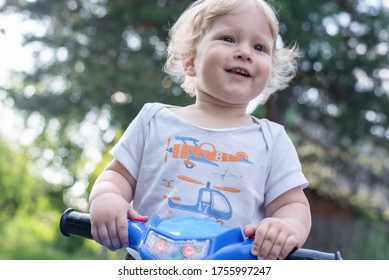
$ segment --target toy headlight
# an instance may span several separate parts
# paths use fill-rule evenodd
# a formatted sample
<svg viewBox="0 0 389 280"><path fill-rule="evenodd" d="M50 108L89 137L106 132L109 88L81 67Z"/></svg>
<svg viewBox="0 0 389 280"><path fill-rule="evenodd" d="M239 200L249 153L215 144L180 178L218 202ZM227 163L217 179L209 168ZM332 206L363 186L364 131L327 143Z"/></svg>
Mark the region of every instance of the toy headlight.
<svg viewBox="0 0 389 280"><path fill-rule="evenodd" d="M148 252L156 259L173 260L190 260L201 259L207 256L208 250L209 250L210 240L173 240L168 238L153 231L150 231L145 242L146 247Z"/></svg>

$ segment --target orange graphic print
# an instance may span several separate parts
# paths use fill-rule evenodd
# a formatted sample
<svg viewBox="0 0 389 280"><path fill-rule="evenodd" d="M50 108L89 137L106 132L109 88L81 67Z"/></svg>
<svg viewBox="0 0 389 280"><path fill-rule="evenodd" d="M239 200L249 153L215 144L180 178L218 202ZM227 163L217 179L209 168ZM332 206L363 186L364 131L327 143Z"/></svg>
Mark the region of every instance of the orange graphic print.
<svg viewBox="0 0 389 280"><path fill-rule="evenodd" d="M232 162L252 164L248 159L247 153L240 151L235 154L235 155L220 151L218 151L214 145L210 143L205 142L200 144L198 140L192 137L178 136L174 138L180 142L176 143L171 146L171 137L168 138L164 161L167 162L170 154L172 158L177 159L182 159L184 164L188 168L192 168L196 166L200 163L207 164L214 166L219 166L218 162Z"/></svg>

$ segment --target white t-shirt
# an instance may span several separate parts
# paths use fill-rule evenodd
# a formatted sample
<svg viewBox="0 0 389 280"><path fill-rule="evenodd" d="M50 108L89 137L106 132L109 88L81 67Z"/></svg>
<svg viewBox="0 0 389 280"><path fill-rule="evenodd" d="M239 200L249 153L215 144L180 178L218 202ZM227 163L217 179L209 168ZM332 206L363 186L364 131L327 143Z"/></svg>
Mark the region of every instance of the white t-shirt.
<svg viewBox="0 0 389 280"><path fill-rule="evenodd" d="M209 217L230 228L244 226L250 223L256 224L264 218L264 210L267 205L284 192L296 187L306 187L308 183L304 175L294 146L282 126L264 119L253 118L255 123L244 127L225 129L211 129L199 127L191 124L168 109L174 106L157 103L147 103L126 130L124 134L111 151L112 156L122 163L137 181L133 205L140 214L149 216L158 215L163 219L181 216L192 216Z"/></svg>

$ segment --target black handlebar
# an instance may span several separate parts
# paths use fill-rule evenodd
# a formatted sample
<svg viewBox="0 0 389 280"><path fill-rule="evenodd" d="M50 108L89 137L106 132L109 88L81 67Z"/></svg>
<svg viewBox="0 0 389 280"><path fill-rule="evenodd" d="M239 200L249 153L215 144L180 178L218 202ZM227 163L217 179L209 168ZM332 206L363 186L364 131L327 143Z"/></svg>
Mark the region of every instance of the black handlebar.
<svg viewBox="0 0 389 280"><path fill-rule="evenodd" d="M343 260L339 251L334 252L336 253L331 253L314 250L310 249L300 248L295 248L286 258L286 260Z"/></svg>
<svg viewBox="0 0 389 280"><path fill-rule="evenodd" d="M60 222L60 229L61 233L65 236L75 236L88 239L93 239L91 232L91 227L90 216L88 213L84 213L78 212L73 209L69 208L63 212Z"/></svg>
<svg viewBox="0 0 389 280"><path fill-rule="evenodd" d="M91 227L90 216L88 213L84 213L78 212L73 209L69 208L63 212L60 222L60 229L61 233L65 236L74 236L89 239L93 239L91 232ZM330 253L314 250L302 248L296 248L287 256L286 260L342 260L340 252Z"/></svg>

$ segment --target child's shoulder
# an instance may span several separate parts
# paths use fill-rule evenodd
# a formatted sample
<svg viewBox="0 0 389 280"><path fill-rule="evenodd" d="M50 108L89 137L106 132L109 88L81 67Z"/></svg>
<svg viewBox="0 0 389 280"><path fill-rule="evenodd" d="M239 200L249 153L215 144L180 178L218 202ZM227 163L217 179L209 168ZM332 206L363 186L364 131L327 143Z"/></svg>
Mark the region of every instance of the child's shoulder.
<svg viewBox="0 0 389 280"><path fill-rule="evenodd" d="M144 104L139 114L141 114L152 117L154 115L160 110L164 108L173 107L175 106L167 104L156 102L149 102Z"/></svg>
<svg viewBox="0 0 389 280"><path fill-rule="evenodd" d="M167 104L163 103L155 102L149 102L144 104L141 110L142 113L142 111L146 112L152 110L154 110L164 108L172 106L172 105Z"/></svg>
<svg viewBox="0 0 389 280"><path fill-rule="evenodd" d="M284 126L275 122L269 120L265 118L261 118L261 119L254 117L254 120L261 126L262 130L268 131L270 133L274 135L278 134L280 132L285 130Z"/></svg>
<svg viewBox="0 0 389 280"><path fill-rule="evenodd" d="M286 135L285 127L282 125L264 118L259 119L254 117L254 120L259 124L264 138L269 148L270 147L271 147L275 141L281 137L287 136Z"/></svg>
<svg viewBox="0 0 389 280"><path fill-rule="evenodd" d="M156 102L150 102L144 104L138 115L146 124L162 109L164 108L179 107L177 106L176 106L168 104Z"/></svg>

